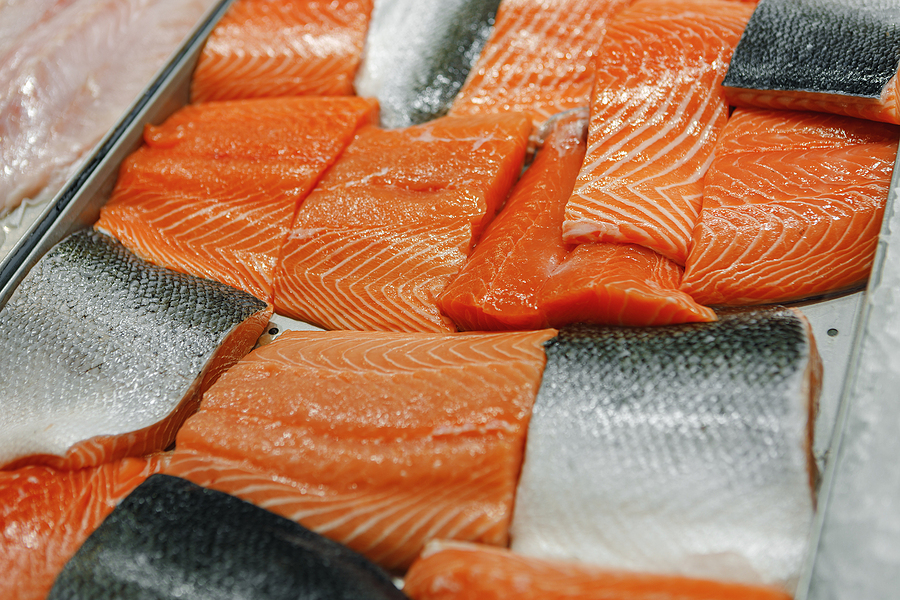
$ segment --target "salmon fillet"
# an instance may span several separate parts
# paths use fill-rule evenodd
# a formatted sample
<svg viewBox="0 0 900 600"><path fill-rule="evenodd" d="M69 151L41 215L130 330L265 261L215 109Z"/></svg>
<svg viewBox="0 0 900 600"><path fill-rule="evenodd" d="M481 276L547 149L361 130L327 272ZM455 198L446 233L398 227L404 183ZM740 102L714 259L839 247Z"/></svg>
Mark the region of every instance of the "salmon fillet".
<svg viewBox="0 0 900 600"><path fill-rule="evenodd" d="M286 332L272 343L258 348L220 378L205 396L202 407L178 433L174 455L166 472L244 499L292 519L363 554L388 569L405 569L429 539L442 537L505 545L529 417L544 365L543 342L554 335L552 329L526 333L450 334L359 332Z"/></svg>
<svg viewBox="0 0 900 600"><path fill-rule="evenodd" d="M703 209L681 288L703 304L752 304L797 300L843 290L865 281L871 268L889 189L900 133L900 127L820 113L758 109L737 109L718 143L715 160L705 180Z"/></svg>
<svg viewBox="0 0 900 600"><path fill-rule="evenodd" d="M596 243L579 245L574 248L541 289L538 301L550 326L557 327L578 322L608 325L645 326L714 321L718 318L712 309L700 305L684 292L679 291L683 269L669 259L649 249L632 244Z"/></svg>
<svg viewBox="0 0 900 600"><path fill-rule="evenodd" d="M353 80L360 62L373 0L237 0L228 10L213 30L205 44L192 79L191 100L195 102L249 98L308 95L330 96L354 94Z"/></svg>
<svg viewBox="0 0 900 600"><path fill-rule="evenodd" d="M330 329L396 330L401 331L452 331L455 326L438 311L437 296L462 266L475 240L502 203L521 170L531 126L528 117L514 113L476 117L444 117L425 124L397 130L364 127L301 206L282 251L276 278L275 306L278 313Z"/></svg>
<svg viewBox="0 0 900 600"><path fill-rule="evenodd" d="M593 61L598 53L599 43L611 18L632 0L555 0L551 2L531 0L506 0L500 5L492 35L464 85L454 100L449 114L469 115L510 110L530 114L536 126L554 114L570 109L589 105L593 79Z"/></svg>
<svg viewBox="0 0 900 600"><path fill-rule="evenodd" d="M506 549L468 543L436 541L429 543L404 578L404 592L413 600L464 600L474 598L481 600L505 600L512 592L519 600L611 600L616 599L641 600L790 600L790 595L778 589L674 576L611 570L572 561L550 560L525 556Z"/></svg>
<svg viewBox="0 0 900 600"><path fill-rule="evenodd" d="M730 57L752 12L753 5L725 0L640 0L618 14L609 25L597 53L596 78L591 101L591 121L587 155L567 208L562 232L567 243L602 242L633 243L643 245L683 265L701 207L702 179L711 161L716 138L727 120L728 107L720 87Z"/></svg>
<svg viewBox="0 0 900 600"><path fill-rule="evenodd" d="M60 471L44 466L28 466L12 471L0 471L0 563L4 568L4 575L0 580L0 596L8 600L43 600L47 595L57 575L86 539L121 500L150 475L159 471L165 459L162 454L145 458L129 458L92 468L72 471Z"/></svg>
<svg viewBox="0 0 900 600"><path fill-rule="evenodd" d="M543 143L534 160L511 192L504 208L492 222L460 271L438 298L440 308L461 330L535 329L546 326L546 319L538 303L539 292L554 270L565 258L567 250L561 236L564 210L585 152L586 111L579 111L555 121L548 137Z"/></svg>
<svg viewBox="0 0 900 600"><path fill-rule="evenodd" d="M273 297L273 278L278 254L298 205L327 168L350 141L357 128L375 117L375 107L370 101L353 97L303 97L235 101L186 106L159 126L148 126L144 135L145 145L125 160L111 198L102 209L96 228L111 233L142 258L172 269L226 283L270 302Z"/></svg>

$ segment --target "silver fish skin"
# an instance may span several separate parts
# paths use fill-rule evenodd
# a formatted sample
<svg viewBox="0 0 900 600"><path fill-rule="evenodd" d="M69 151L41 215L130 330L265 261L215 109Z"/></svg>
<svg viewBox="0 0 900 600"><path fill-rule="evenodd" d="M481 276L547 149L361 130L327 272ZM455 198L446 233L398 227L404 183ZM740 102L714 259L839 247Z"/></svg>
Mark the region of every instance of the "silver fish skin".
<svg viewBox="0 0 900 600"><path fill-rule="evenodd" d="M445 114L485 46L493 28L500 0L375 0L363 54L354 84L358 95L377 98L379 102L381 125L386 128L397 128L420 124Z"/></svg>
<svg viewBox="0 0 900 600"><path fill-rule="evenodd" d="M0 466L34 455L64 456L73 444L98 436L114 436L141 430L165 419L194 394L206 368L230 334L258 318L264 327L269 310L265 302L226 285L160 268L139 259L113 238L94 231L81 231L63 240L42 258L29 273L0 312Z"/></svg>
<svg viewBox="0 0 900 600"><path fill-rule="evenodd" d="M609 568L783 587L788 592L796 586L814 513L812 427L821 366L807 321L796 311L785 309L720 312L718 322L651 328L572 327L561 330L558 337L546 343L547 363L529 427L525 457L511 526L512 550L531 556L582 561Z"/></svg>
<svg viewBox="0 0 900 600"><path fill-rule="evenodd" d="M214 600L237 597L243 600L402 600L407 598L377 566L348 548L312 532L297 523L222 492L206 489L180 478L159 474L151 476L120 503L75 554L55 581L47 600L167 600L171 599Z"/></svg>

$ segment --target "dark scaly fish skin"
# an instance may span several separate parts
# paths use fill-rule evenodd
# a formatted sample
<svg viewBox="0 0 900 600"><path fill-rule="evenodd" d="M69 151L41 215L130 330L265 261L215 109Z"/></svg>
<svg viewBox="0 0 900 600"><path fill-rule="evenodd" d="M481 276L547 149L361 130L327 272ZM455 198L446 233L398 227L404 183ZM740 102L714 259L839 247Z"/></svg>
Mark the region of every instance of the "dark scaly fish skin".
<svg viewBox="0 0 900 600"><path fill-rule="evenodd" d="M796 583L814 510L811 482L815 467L811 454L813 415L821 367L806 320L789 308L720 312L718 322L649 328L565 327L546 346L547 364L533 411L511 530L514 550L526 554L594 563L605 567L783 586L787 589Z"/></svg>
<svg viewBox="0 0 900 600"><path fill-rule="evenodd" d="M237 598L248 600L370 600L402 600L406 597L379 568L351 550L310 531L299 524L224 493L206 489L180 478L154 474L132 492L108 517L67 564L51 590L47 600L163 600L187 598L194 600Z"/></svg>
<svg viewBox="0 0 900 600"><path fill-rule="evenodd" d="M390 0L375 4L365 52L356 82L357 94L364 96L373 96L379 99L382 127L397 128L420 124L446 114L482 51L493 29L499 0L460 0L423 3L419 0Z"/></svg>
<svg viewBox="0 0 900 600"><path fill-rule="evenodd" d="M141 429L169 415L192 392L211 357L229 333L246 320L268 306L251 295L222 284L161 268L139 259L113 238L94 231L82 231L63 240L37 263L0 312L0 465L31 454L61 455L73 444L97 435L116 435Z"/></svg>
<svg viewBox="0 0 900 600"><path fill-rule="evenodd" d="M752 16L731 60L728 72L723 83L724 87L760 90L791 90L873 98L879 98L890 80L897 74L900 63L900 7L895 0L761 0Z"/></svg>

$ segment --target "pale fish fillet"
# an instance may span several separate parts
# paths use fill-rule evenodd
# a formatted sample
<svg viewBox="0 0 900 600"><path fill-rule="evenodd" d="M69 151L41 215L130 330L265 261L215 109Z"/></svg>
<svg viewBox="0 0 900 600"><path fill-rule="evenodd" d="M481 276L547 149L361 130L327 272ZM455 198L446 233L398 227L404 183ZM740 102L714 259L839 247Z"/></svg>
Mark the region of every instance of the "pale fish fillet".
<svg viewBox="0 0 900 600"><path fill-rule="evenodd" d="M160 268L138 259L112 238L95 232L79 232L60 243L36 264L0 313L0 374L0 467L32 462L72 468L97 464L126 455L140 455L168 447L182 421L195 409L200 394L225 369L250 350L268 321L271 309L262 301L229 286Z"/></svg>
<svg viewBox="0 0 900 600"><path fill-rule="evenodd" d="M35 25L7 61L0 63L0 111L0 215L7 213L28 198L50 198L57 192L80 158L93 147L133 103L211 4L213 0L77 0Z"/></svg>
<svg viewBox="0 0 900 600"><path fill-rule="evenodd" d="M724 0L640 0L618 14L609 25L597 52L595 83L591 100L591 119L586 157L566 210L562 236L567 243L602 242L632 243L646 246L683 266L686 261L693 228L699 216L702 196L702 178L710 164L717 135L726 123L729 110L720 86L732 52L753 9L752 5Z"/></svg>
<svg viewBox="0 0 900 600"><path fill-rule="evenodd" d="M718 322L650 328L565 328L547 345L547 364L533 413L511 529L512 550L537 557L576 560L609 568L775 586L792 593L804 558L814 511L812 431L821 366L807 321L798 312L786 309L720 313Z"/></svg>
<svg viewBox="0 0 900 600"><path fill-rule="evenodd" d="M406 569L429 539L452 538L506 546L516 480L520 469L528 419L545 362L542 343L554 334L553 329L534 332L462 334L355 332L286 332L273 342L255 350L226 373L205 395L200 409L179 431L173 458L166 472L237 496L289 518L354 549L388 569Z"/></svg>
<svg viewBox="0 0 900 600"><path fill-rule="evenodd" d="M375 0L361 63L355 79L355 87L357 95L377 98L381 107L381 124L388 129L423 123L446 113L467 77L491 33L500 0Z"/></svg>

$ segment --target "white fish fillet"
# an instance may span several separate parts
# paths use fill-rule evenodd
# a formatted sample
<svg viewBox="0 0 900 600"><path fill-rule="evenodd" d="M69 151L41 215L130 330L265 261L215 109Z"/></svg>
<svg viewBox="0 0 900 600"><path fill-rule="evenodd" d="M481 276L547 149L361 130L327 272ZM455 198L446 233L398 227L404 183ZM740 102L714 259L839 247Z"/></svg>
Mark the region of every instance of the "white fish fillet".
<svg viewBox="0 0 900 600"><path fill-rule="evenodd" d="M0 5L2 30L13 29L18 18L28 31L5 49L5 59L0 66L0 216L5 215L27 198L49 199L60 189L76 162L88 152L117 121L173 53L214 0L70 0L69 2L49 3L43 16L24 10L18 2Z"/></svg>
<svg viewBox="0 0 900 600"><path fill-rule="evenodd" d="M578 560L610 568L777 586L792 592L804 557L815 505L811 485L815 470L811 455L811 415L821 366L806 321L793 311L784 309L720 315L719 322L657 328L562 330L556 340L547 343L548 362L533 413L511 530L513 551L538 557Z"/></svg>

